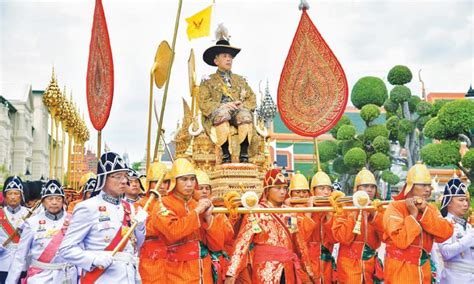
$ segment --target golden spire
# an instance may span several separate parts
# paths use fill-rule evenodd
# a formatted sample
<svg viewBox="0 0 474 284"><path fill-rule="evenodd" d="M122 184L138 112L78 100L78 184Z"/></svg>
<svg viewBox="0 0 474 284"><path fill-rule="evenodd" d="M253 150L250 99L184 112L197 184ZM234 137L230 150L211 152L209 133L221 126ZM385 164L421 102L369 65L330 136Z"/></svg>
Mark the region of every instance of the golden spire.
<svg viewBox="0 0 474 284"><path fill-rule="evenodd" d="M52 108L56 108L59 104L60 106L60 102L62 99L62 94L57 82L54 70L54 66L52 72L51 80L49 84L44 92L43 97L43 102L50 112L51 112Z"/></svg>

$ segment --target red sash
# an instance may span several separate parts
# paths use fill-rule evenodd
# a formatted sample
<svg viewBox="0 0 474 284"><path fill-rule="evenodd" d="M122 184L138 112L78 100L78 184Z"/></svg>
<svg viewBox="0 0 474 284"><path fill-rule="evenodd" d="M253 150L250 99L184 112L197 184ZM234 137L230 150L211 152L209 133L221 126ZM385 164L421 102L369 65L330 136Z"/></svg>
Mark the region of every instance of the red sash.
<svg viewBox="0 0 474 284"><path fill-rule="evenodd" d="M156 239L145 239L145 241L140 251L141 252L140 257L143 258L154 260L165 259L167 259L167 247L165 243L161 240L158 238L154 238Z"/></svg>
<svg viewBox="0 0 474 284"><path fill-rule="evenodd" d="M293 251L292 253L293 248L289 249L275 246L267 245L256 245L254 249L254 256L253 260L258 263L258 262L273 261L278 261L283 263L291 261L293 264L295 272L296 282L298 284L302 283L300 277L301 266L299 259ZM289 239L292 239L292 234L289 230L285 223L277 214L273 213L268 213L281 227L286 234ZM269 208L265 203L259 203L259 205L265 208Z"/></svg>
<svg viewBox="0 0 474 284"><path fill-rule="evenodd" d="M406 262L413 265L420 266L420 261L422 253L422 249L423 248L410 245L405 249L400 249L393 245L387 243L386 248L386 258L391 258L401 262Z"/></svg>
<svg viewBox="0 0 474 284"><path fill-rule="evenodd" d="M172 245L167 247L167 257L168 261L174 262L178 262L194 260L199 259L201 258L200 251L200 246L199 241L189 241L189 242L182 244Z"/></svg>
<svg viewBox="0 0 474 284"><path fill-rule="evenodd" d="M122 204L124 208L124 215L122 225L109 245L103 251L113 251L118 245L122 238L122 227L127 226L131 219L130 216L131 213L130 204L124 200L121 200ZM81 283L86 284L92 284L103 274L105 270L96 268L89 272L85 272L81 278ZM128 240L126 241L122 247L119 248L119 251L123 251L127 244Z"/></svg>
<svg viewBox="0 0 474 284"><path fill-rule="evenodd" d="M71 216L71 214L67 213L62 227L60 231L53 238L49 243L42 253L38 259L39 262L50 263L56 254L66 232ZM27 284L27 279L43 271L42 269L35 267L31 266L28 270L27 276L22 284Z"/></svg>
<svg viewBox="0 0 474 284"><path fill-rule="evenodd" d="M339 248L338 256L353 259L361 260L362 258L365 243L363 242L355 241L348 245L340 245L340 250Z"/></svg>
<svg viewBox="0 0 474 284"><path fill-rule="evenodd" d="M276 261L282 263L289 263L287 262L293 263L294 271L297 284L301 284L302 282L300 277L301 269L300 261L297 255L293 252L287 249L287 248L269 245L255 245L254 250L254 255L253 259L254 263L271 262Z"/></svg>
<svg viewBox="0 0 474 284"><path fill-rule="evenodd" d="M3 207L0 211L0 226L7 234L13 243L18 243L20 239L20 237L18 233L11 223L9 221L4 211L4 209Z"/></svg>

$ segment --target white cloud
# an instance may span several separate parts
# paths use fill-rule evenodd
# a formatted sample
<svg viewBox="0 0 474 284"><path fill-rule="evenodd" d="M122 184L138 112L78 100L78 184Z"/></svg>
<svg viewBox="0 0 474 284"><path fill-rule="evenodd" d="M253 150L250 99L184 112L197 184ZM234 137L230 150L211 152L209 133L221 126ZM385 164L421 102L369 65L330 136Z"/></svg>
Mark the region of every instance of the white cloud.
<svg viewBox="0 0 474 284"><path fill-rule="evenodd" d="M473 3L468 1L309 1L311 8L308 12L316 26L336 55L345 70L350 88L360 77L372 75L384 78L391 67L397 64L405 64L411 68L414 78L410 86L414 94L419 94L421 89L416 74L422 68L427 91L465 92L473 79ZM94 1L2 1L0 5L0 82L31 83L34 89L44 89L49 81L53 63L61 86L66 85L83 112L87 112L85 95L86 71ZM147 1L103 0L111 40L115 73L114 101L109 120L102 137L112 149L119 152L128 151L132 162L139 160L144 156L148 112L149 72L159 43L165 39L171 44L178 0ZM213 30L219 22L224 22L230 31L232 44L243 48L234 63L234 71L247 77L256 93L259 81L269 79L270 89L275 97L281 70L299 20L298 1L290 0L283 1L217 0L213 17ZM202 52L213 44L212 37L188 42L185 31L186 25L184 19L210 4L210 0L184 0L181 17L164 124L168 135L176 129L176 122L182 115L181 96L189 99L187 65L190 48L195 49L198 81L204 75L215 71L202 61ZM155 90L155 98L161 101L163 90ZM91 146L96 147L96 134L92 131Z"/></svg>

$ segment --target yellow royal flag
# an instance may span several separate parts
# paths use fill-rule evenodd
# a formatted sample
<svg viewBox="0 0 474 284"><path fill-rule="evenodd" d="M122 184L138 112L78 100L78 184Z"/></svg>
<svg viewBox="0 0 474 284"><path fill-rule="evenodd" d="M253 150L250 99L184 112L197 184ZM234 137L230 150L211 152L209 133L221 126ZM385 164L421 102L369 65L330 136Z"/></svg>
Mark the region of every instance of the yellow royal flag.
<svg viewBox="0 0 474 284"><path fill-rule="evenodd" d="M208 36L210 35L210 24L211 20L212 4L210 6L202 10L190 17L185 19L188 24L187 31L188 39L191 40L197 38Z"/></svg>

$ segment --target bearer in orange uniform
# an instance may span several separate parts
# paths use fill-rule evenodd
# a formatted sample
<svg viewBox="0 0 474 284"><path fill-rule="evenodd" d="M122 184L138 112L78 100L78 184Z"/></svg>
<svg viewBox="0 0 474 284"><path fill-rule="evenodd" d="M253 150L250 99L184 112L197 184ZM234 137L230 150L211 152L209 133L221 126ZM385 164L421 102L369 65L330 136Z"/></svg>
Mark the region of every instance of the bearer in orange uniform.
<svg viewBox="0 0 474 284"><path fill-rule="evenodd" d="M384 278L385 284L398 283L431 283L432 279L431 270L430 257L429 253L432 248L433 242L444 242L453 234L453 226L450 221L443 218L435 205L426 203L431 195L431 177L428 169L424 164L418 163L408 170L406 184L399 195L395 198L397 201L390 204L385 213L383 219L384 231L384 240L386 244L386 248Z"/></svg>
<svg viewBox="0 0 474 284"><path fill-rule="evenodd" d="M357 211L345 212L341 216L336 215L332 226L334 237L340 244L337 261L338 277L339 283L379 283L382 277L381 267L377 255L376 250L380 247L383 234L383 213L375 211L362 211L362 213ZM377 187L375 177L369 170L363 168L357 175L354 182L353 192L364 191L368 194L370 200L374 200L377 193ZM361 215L360 231L355 227L360 213Z"/></svg>
<svg viewBox="0 0 474 284"><path fill-rule="evenodd" d="M305 176L303 175L298 171L297 173L293 175L290 182L289 191L289 197L292 198L309 198L310 196L310 191L308 182Z"/></svg>
<svg viewBox="0 0 474 284"><path fill-rule="evenodd" d="M146 223L146 231L145 240L140 252L139 271L143 284L151 283L157 283L161 281L165 278L166 250L166 246L163 241L159 236L159 234L152 224L152 218L149 218ZM155 163L150 164L147 175L148 184L144 186L148 189L146 196L142 198L133 205L137 207L144 207L151 193L148 191L155 189L156 184L161 176L167 173L167 169L165 165L157 161L153 162ZM160 214L160 206L158 204L157 199L154 199L148 208L147 213L151 216L156 214ZM167 192L169 185L169 179L163 182L158 190L160 192Z"/></svg>
<svg viewBox="0 0 474 284"><path fill-rule="evenodd" d="M219 251L215 251L211 250L210 253L213 266L212 265L214 279L214 283L221 283L225 280L225 276L229 259L229 252L232 248L233 244L234 231L232 225L227 218L225 214L217 214L213 216L218 222L223 224L222 228L224 235L224 246L225 248ZM194 192L193 197L196 202L203 198L212 198L212 189L209 177L204 171L200 170L196 170L196 176L198 184L198 188Z"/></svg>
<svg viewBox="0 0 474 284"><path fill-rule="evenodd" d="M309 235L305 237L308 245L309 255L315 279L317 283L332 283L335 278L333 265L335 261L332 255L334 244L338 242L333 238L332 229L333 219L331 213L313 213L311 216L314 225ZM333 190L330 178L324 171L320 170L311 178L311 192L314 197L323 197L328 198Z"/></svg>
<svg viewBox="0 0 474 284"><path fill-rule="evenodd" d="M208 249L214 251L219 251L223 249L225 236L222 228L225 225L212 215L213 206L210 199L206 198L195 201L192 197L197 185L195 170L191 162L184 158L179 158L174 161L170 174L171 180L169 195L163 198L163 205L168 209L169 213L165 214L153 213L152 224L167 245L167 259L164 278L160 279L160 283L200 283L209 284L213 283L211 260Z"/></svg>
<svg viewBox="0 0 474 284"><path fill-rule="evenodd" d="M295 198L310 198L310 191L308 182L305 176L298 171L297 173L293 175L290 181L289 192L290 199L286 200L289 201ZM300 213L297 215L292 213L292 216L297 216L298 220L298 227L300 231L305 231L309 236L314 229L316 225L311 218L312 213ZM304 270L300 270L300 278L303 283L311 283L314 278L312 269L308 269L309 273ZM308 251L308 260L307 262L309 267L311 257L312 257L306 245L307 239L301 233L301 242L306 246L304 250ZM295 207L311 207L314 199L309 199L307 203L299 204L295 204L291 206ZM307 214L307 218L303 217Z"/></svg>
<svg viewBox="0 0 474 284"><path fill-rule="evenodd" d="M305 246L298 236L297 229L296 218L292 218L290 214L274 213L259 213L261 214L245 215L241 228L235 243L235 247L226 276L226 283L234 283L238 274L247 266L247 257L249 250L252 250L251 264L252 274L252 283L301 283L301 263L298 255L301 255L306 264L305 267L310 268L307 257L307 251L304 251ZM269 208L283 208L288 206L283 204L288 194L288 189L286 180L282 173L277 169L272 169L265 174L264 185L264 189L258 207Z"/></svg>

